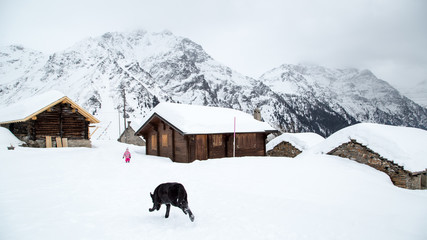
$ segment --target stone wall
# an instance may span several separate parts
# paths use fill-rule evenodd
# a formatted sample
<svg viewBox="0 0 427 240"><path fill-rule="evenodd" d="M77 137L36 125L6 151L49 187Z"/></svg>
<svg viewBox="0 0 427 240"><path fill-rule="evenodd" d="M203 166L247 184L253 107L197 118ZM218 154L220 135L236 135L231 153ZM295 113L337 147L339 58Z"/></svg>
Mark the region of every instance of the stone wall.
<svg viewBox="0 0 427 240"><path fill-rule="evenodd" d="M68 142L68 147L86 147L90 148L92 147L91 142L90 140L82 139L69 139Z"/></svg>
<svg viewBox="0 0 427 240"><path fill-rule="evenodd" d="M139 136L137 136L136 137L135 132L132 127L128 126L126 129L121 135L118 140L120 142L137 145L138 146L145 146L146 144L144 140Z"/></svg>
<svg viewBox="0 0 427 240"><path fill-rule="evenodd" d="M301 153L301 151L288 142L284 141L276 145L271 151L270 149L267 153L268 156L276 156L293 157L291 158L295 157Z"/></svg>
<svg viewBox="0 0 427 240"><path fill-rule="evenodd" d="M411 189L426 189L426 171L414 173L406 170L401 166L381 156L367 147L361 144L354 140L351 140L350 142L342 144L328 153L330 155L334 155L350 159L360 163L368 165L376 169L385 173L390 177L393 184L399 187Z"/></svg>
<svg viewBox="0 0 427 240"><path fill-rule="evenodd" d="M28 147L39 148L46 148L46 140L44 139L30 140L29 139L28 137L20 138L20 139L26 143L22 146ZM87 139L68 139L68 147L85 147L92 148L91 141ZM52 137L52 147L57 147L56 138L54 137Z"/></svg>

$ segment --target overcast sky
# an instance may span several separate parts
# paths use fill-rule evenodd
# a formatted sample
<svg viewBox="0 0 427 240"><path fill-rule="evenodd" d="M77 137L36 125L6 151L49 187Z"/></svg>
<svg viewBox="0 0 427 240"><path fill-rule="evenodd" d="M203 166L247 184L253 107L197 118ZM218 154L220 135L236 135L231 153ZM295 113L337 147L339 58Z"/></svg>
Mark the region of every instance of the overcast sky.
<svg viewBox="0 0 427 240"><path fill-rule="evenodd" d="M427 81L427 1L423 0L298 0L294 1L288 0L216 0L212 1L192 0L67 0L0 0L0 45L18 44L47 53L63 50L76 42L88 37L96 37L106 32L142 29L158 32L168 29L176 35L187 37L201 45L216 60L248 76L257 77L261 74L284 63L296 64L301 63L319 64L328 67L353 67L372 70L374 74L396 86L413 85L422 81Z"/></svg>

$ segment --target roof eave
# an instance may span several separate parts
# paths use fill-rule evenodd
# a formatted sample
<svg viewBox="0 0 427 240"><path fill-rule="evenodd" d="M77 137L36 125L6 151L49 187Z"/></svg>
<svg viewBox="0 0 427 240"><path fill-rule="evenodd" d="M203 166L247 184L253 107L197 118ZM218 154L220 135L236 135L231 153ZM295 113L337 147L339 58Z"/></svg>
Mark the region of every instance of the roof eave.
<svg viewBox="0 0 427 240"><path fill-rule="evenodd" d="M70 104L74 108L78 109L78 112L82 115L91 123L99 123L100 121L81 107L66 96L64 96L57 100L33 113L26 117L22 119L16 120L11 120L3 122L0 122L0 124L6 124L20 122L25 122L45 111L51 107L56 105L62 102L66 102Z"/></svg>

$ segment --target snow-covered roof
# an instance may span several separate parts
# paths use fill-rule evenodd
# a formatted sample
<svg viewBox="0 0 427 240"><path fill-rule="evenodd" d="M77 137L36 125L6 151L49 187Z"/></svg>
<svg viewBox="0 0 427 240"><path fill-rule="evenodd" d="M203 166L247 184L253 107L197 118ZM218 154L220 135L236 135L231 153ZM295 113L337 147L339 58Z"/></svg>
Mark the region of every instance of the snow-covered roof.
<svg viewBox="0 0 427 240"><path fill-rule="evenodd" d="M288 142L301 151L302 151L306 150L315 145L325 140L324 139L323 137L315 133L283 133L283 134L273 139L266 145L266 149L267 151L271 150L276 146L282 142Z"/></svg>
<svg viewBox="0 0 427 240"><path fill-rule="evenodd" d="M65 102L70 103L73 107L78 109L80 114L86 117L92 123L97 123L100 121L87 112L82 108L62 93L56 90L52 90L39 95L34 96L20 101L16 103L10 105L4 108L0 109L0 123L4 123L19 122L26 121L53 106L61 102Z"/></svg>
<svg viewBox="0 0 427 240"><path fill-rule="evenodd" d="M146 118L142 121L143 123L137 132L142 130L154 116L160 117L170 125L183 134L204 134L227 133L234 133L234 118L236 118L236 133L263 132L275 132L276 130L267 123L255 120L252 115L236 110L227 108L213 107L194 105L190 105L164 102L157 105Z"/></svg>
<svg viewBox="0 0 427 240"><path fill-rule="evenodd" d="M421 129L406 127L393 126L370 123L360 123L340 130L330 136L324 141L310 150L316 153L326 153L330 151L344 143L346 143L353 139L359 143L366 146L383 157L401 166L405 169L413 172L422 171L427 168L427 131Z"/></svg>
<svg viewBox="0 0 427 240"><path fill-rule="evenodd" d="M0 146L1 148L13 145L15 147L24 143L25 142L20 141L17 137L10 132L9 129L2 127L0 127Z"/></svg>

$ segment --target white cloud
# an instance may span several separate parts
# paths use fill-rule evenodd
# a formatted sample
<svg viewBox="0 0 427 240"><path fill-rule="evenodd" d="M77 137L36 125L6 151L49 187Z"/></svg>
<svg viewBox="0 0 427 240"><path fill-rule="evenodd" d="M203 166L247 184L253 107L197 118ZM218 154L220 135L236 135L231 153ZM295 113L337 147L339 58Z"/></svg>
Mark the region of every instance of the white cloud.
<svg viewBox="0 0 427 240"><path fill-rule="evenodd" d="M167 28L178 35L185 36L202 45L206 51L219 61L247 75L256 76L283 63L311 62L331 67L346 67L369 68L379 77L390 82L400 84L403 76L411 76L404 81L416 83L426 79L427 73L427 14L427 2L422 0L365 0L343 1L338 0L322 1L312 0L290 1L270 0L264 1L224 0L210 1L184 0L179 1L171 0L147 1L140 0L100 1L61 1L47 0L29 1L0 1L0 45L19 44L47 52L52 52L64 49L89 36L97 36L109 31L129 31L138 28L144 28L150 31L161 31Z"/></svg>

